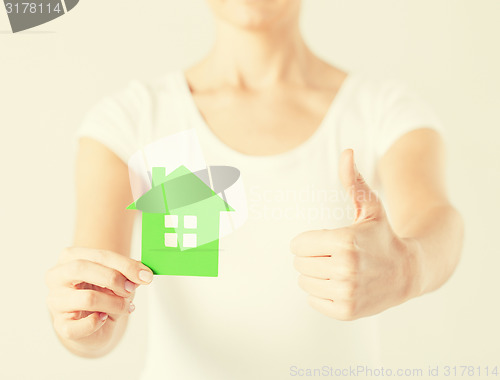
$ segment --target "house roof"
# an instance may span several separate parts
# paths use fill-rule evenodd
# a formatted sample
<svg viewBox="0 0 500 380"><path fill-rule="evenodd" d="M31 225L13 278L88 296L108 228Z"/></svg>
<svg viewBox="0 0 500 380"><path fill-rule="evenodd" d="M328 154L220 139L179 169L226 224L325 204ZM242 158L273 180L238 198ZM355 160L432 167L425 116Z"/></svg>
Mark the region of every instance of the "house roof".
<svg viewBox="0 0 500 380"><path fill-rule="evenodd" d="M234 210L197 176L184 166L180 166L166 177L165 175L165 168L153 168L153 187L136 201L127 207L129 209L137 209L147 213L170 213L176 210L187 206L205 208L209 203L210 207L218 211L234 211ZM207 203L202 201L215 196L216 201Z"/></svg>

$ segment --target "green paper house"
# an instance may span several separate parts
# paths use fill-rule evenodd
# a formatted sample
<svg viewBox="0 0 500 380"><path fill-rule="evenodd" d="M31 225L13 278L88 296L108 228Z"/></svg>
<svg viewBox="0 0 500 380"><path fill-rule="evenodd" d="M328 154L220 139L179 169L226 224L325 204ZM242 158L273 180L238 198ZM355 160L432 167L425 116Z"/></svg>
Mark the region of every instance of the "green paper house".
<svg viewBox="0 0 500 380"><path fill-rule="evenodd" d="M152 168L152 188L126 208L142 210L142 234L141 261L150 268L154 274L194 276L218 276L219 228L220 211L235 211L199 178L185 167L180 166L166 177L164 168L156 167Z"/></svg>

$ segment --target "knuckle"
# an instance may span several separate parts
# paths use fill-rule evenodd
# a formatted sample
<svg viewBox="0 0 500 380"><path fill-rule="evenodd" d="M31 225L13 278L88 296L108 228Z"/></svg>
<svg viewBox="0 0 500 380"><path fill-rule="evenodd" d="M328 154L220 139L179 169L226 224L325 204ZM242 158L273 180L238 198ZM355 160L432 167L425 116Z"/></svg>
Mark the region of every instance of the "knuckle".
<svg viewBox="0 0 500 380"><path fill-rule="evenodd" d="M330 240L332 245L336 245L348 250L352 250L357 249L356 238L356 232L352 229L348 227L339 229L330 230L326 230L329 231Z"/></svg>
<svg viewBox="0 0 500 380"><path fill-rule="evenodd" d="M88 308L92 308L96 304L97 300L97 294L95 291L91 290L81 290L79 291L83 293L82 296L82 303L84 307Z"/></svg>
<svg viewBox="0 0 500 380"><path fill-rule="evenodd" d="M125 272L130 274L138 271L138 266L136 262L132 260L127 260L127 261L124 266L124 268Z"/></svg>
<svg viewBox="0 0 500 380"><path fill-rule="evenodd" d="M69 330L67 326L65 326L67 325L57 326L56 330L60 336L64 339L70 339L69 336Z"/></svg>
<svg viewBox="0 0 500 380"><path fill-rule="evenodd" d="M348 251L346 257L347 255L347 265L349 272L352 272L352 274L357 274L359 271L360 264L361 258L360 253L357 251Z"/></svg>
<svg viewBox="0 0 500 380"><path fill-rule="evenodd" d="M69 340L73 339L73 335L70 328L69 324L59 321L54 324L54 327L59 336L63 338L63 339L67 339Z"/></svg>
<svg viewBox="0 0 500 380"><path fill-rule="evenodd" d="M76 338L77 338L76 334L74 333L72 329L71 330L69 324L65 324L63 327L64 335L66 339L72 340Z"/></svg>
<svg viewBox="0 0 500 380"><path fill-rule="evenodd" d="M357 278L357 271L349 265L346 265L339 270L337 275L336 276L337 279L341 281L349 281L353 280Z"/></svg>
<svg viewBox="0 0 500 380"><path fill-rule="evenodd" d="M351 281L347 282L344 288L344 297L345 299L350 301L355 299L356 294L357 290L357 285L355 282Z"/></svg>
<svg viewBox="0 0 500 380"><path fill-rule="evenodd" d="M355 318L356 307L355 302L351 301L348 302L345 302L342 308L341 315L342 320L347 321L351 321L357 318Z"/></svg>
<svg viewBox="0 0 500 380"><path fill-rule="evenodd" d="M354 261L355 262L348 261L338 270L337 279L338 279L342 281L356 281L359 277L359 265Z"/></svg>
<svg viewBox="0 0 500 380"><path fill-rule="evenodd" d="M84 271L86 266L86 264L84 260L80 259L75 259L77 260L72 260L70 266L71 264L71 270L75 273L80 273Z"/></svg>
<svg viewBox="0 0 500 380"><path fill-rule="evenodd" d="M129 306L131 302L130 299L126 298L121 298L120 296L120 299L116 302L118 302L118 306L119 310L123 313L128 313Z"/></svg>
<svg viewBox="0 0 500 380"><path fill-rule="evenodd" d="M356 240L356 237L354 233L349 233L344 242L345 246L351 251L353 252L357 252L357 248L358 248Z"/></svg>
<svg viewBox="0 0 500 380"><path fill-rule="evenodd" d="M110 288L115 288L119 287L122 282L122 280L123 276L117 271L113 270L109 276L108 277L108 286L112 287Z"/></svg>
<svg viewBox="0 0 500 380"><path fill-rule="evenodd" d="M356 244L356 232L349 228L345 228L342 232L340 239L342 243L347 249L352 250L356 249L357 245Z"/></svg>
<svg viewBox="0 0 500 380"><path fill-rule="evenodd" d="M93 331L96 330L100 322L99 321L99 315L98 313L94 313L88 322L88 328Z"/></svg>
<svg viewBox="0 0 500 380"><path fill-rule="evenodd" d="M104 259L108 256L109 256L105 250L99 249L95 251L95 253L97 260L100 262L104 261Z"/></svg>

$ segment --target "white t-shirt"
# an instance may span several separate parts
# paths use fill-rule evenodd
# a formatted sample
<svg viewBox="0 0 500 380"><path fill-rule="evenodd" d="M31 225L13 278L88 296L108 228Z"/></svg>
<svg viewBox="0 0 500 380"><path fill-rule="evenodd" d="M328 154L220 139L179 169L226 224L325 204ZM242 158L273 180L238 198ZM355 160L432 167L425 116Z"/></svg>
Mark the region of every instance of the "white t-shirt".
<svg viewBox="0 0 500 380"><path fill-rule="evenodd" d="M247 222L235 232L220 241L219 277L156 276L148 291L149 308L147 361L142 379L282 379L298 376L305 369L344 368L350 366L379 364L377 317L364 318L351 322L337 321L321 314L307 305L307 295L299 287L288 243L295 235L306 230L341 227L349 224L352 207L345 196L338 178L338 158L343 149L353 147L358 168L372 188L378 189L376 162L396 140L408 131L421 127L441 129L439 120L425 102L406 87L396 82L349 74L316 132L301 145L285 153L271 156L249 156L231 149L213 134L197 109L182 71L176 71L150 82L133 80L121 90L107 96L89 110L76 136L88 136L103 143L126 163L133 153L155 140L183 130L194 128L198 135L208 165L229 165L240 169L247 198L249 214ZM140 258L140 252L134 252L133 257Z"/></svg>

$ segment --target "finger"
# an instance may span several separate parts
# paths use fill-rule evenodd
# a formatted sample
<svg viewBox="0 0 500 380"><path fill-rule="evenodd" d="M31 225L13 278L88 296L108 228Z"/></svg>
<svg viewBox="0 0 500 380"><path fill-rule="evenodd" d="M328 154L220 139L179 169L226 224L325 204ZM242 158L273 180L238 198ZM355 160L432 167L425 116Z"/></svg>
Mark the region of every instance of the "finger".
<svg viewBox="0 0 500 380"><path fill-rule="evenodd" d="M299 275L298 282L300 287L309 294L319 298L341 301L342 300L351 300L354 296L354 289L350 282L333 280L327 280L315 278L303 275Z"/></svg>
<svg viewBox="0 0 500 380"><path fill-rule="evenodd" d="M339 162L339 176L343 187L350 196L356 209L356 213L355 222L369 219L380 216L383 211L382 205L374 191L370 188L357 168L354 159L354 153L352 149L346 149L341 154Z"/></svg>
<svg viewBox="0 0 500 380"><path fill-rule="evenodd" d="M131 299L109 294L94 290L85 289L79 290L65 289L55 294L50 294L48 298L49 307L54 311L68 313L80 311L97 312L102 312L114 315L125 315L133 310Z"/></svg>
<svg viewBox="0 0 500 380"><path fill-rule="evenodd" d="M79 319L65 319L61 318L56 325L58 334L64 338L68 339L73 340L84 338L93 334L101 328L105 323L108 317L108 314L99 312L95 312L83 318Z"/></svg>
<svg viewBox="0 0 500 380"><path fill-rule="evenodd" d="M86 282L82 282L74 286L74 289L88 289L95 290L108 294L114 295L115 293L109 289L105 288L92 284L90 284Z"/></svg>
<svg viewBox="0 0 500 380"><path fill-rule="evenodd" d="M351 252L341 250L332 256L319 257L313 256L294 256L294 267L302 274L311 277L321 279L333 279L341 281L354 280L356 279L359 273L356 262L356 255Z"/></svg>
<svg viewBox="0 0 500 380"><path fill-rule="evenodd" d="M330 279L332 275L332 267L334 264L333 260L331 256L323 257L314 257L294 256L294 266L297 271L304 275L311 277L325 280L326 279Z"/></svg>
<svg viewBox="0 0 500 380"><path fill-rule="evenodd" d="M135 289L138 285L130 281L119 271L88 260L76 259L57 266L51 269L51 274L47 279L47 284L49 287L58 286L63 286L72 287L83 282L111 290L115 294L124 297L128 297Z"/></svg>
<svg viewBox="0 0 500 380"><path fill-rule="evenodd" d="M310 295L308 298L308 303L315 309L323 314L335 319L345 321L351 321L355 319L354 312L352 304L344 302L320 298Z"/></svg>
<svg viewBox="0 0 500 380"><path fill-rule="evenodd" d="M315 230L303 232L291 240L290 247L293 254L300 256L331 256L341 250L353 250L357 249L354 232L348 228L333 229L331 230Z"/></svg>
<svg viewBox="0 0 500 380"><path fill-rule="evenodd" d="M126 257L116 252L105 250L101 250L77 247L66 248L61 256L61 262L79 259L91 261L116 270L120 272L131 281L137 284L147 284L151 282L153 278L153 271L145 265L139 261Z"/></svg>

